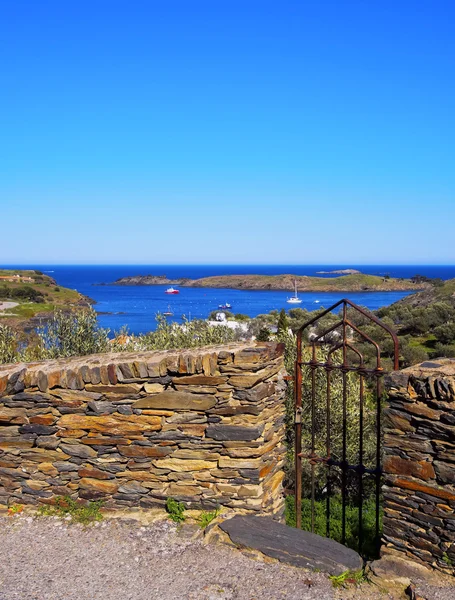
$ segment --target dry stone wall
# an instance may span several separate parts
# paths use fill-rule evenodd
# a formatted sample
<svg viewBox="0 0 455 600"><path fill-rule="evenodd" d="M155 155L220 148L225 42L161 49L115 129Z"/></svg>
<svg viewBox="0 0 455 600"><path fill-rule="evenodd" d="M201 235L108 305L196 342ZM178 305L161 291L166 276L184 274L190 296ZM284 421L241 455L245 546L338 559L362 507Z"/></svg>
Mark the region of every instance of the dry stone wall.
<svg viewBox="0 0 455 600"><path fill-rule="evenodd" d="M0 367L0 505L19 503L51 503L56 496L68 495L88 500L103 499L107 508L152 507L171 497L184 501L190 506L212 508L218 505L278 515L282 513L284 406L283 345L269 343L252 347L237 344L196 350L100 355L23 365Z"/></svg>
<svg viewBox="0 0 455 600"><path fill-rule="evenodd" d="M455 360L443 359L436 362L429 362L392 374L388 383L389 399L385 417L385 456L384 465L385 475L384 498L385 504L383 553L399 552L423 563L452 573L455 562Z"/></svg>

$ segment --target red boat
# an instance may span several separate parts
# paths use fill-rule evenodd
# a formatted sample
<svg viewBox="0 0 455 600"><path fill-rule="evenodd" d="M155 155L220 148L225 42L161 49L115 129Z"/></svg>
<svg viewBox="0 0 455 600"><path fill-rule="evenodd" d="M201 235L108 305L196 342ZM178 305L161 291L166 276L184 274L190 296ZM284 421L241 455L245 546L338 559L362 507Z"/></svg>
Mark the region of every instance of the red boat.
<svg viewBox="0 0 455 600"><path fill-rule="evenodd" d="M176 289L172 287L169 287L165 292L165 293L170 294L178 294L180 293L179 290Z"/></svg>

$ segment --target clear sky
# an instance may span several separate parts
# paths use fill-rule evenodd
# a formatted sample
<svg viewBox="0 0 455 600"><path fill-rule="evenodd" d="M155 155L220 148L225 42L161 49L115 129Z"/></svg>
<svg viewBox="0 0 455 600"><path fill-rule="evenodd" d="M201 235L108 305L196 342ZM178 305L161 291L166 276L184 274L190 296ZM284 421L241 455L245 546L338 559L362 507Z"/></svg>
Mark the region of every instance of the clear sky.
<svg viewBox="0 0 455 600"><path fill-rule="evenodd" d="M0 263L394 263L455 263L455 49L453 0L122 0L2 0L0 6Z"/></svg>

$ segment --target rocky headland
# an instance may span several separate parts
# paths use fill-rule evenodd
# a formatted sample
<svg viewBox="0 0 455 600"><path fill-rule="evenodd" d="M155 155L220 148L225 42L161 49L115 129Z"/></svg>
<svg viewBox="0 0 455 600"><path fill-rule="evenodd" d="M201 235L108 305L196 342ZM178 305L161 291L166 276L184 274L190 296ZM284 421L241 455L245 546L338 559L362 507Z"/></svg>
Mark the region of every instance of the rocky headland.
<svg viewBox="0 0 455 600"><path fill-rule="evenodd" d="M0 269L0 324L28 330L41 324L52 317L56 310L70 311L74 309L87 308L96 303L94 300L74 290L58 285L55 279L37 270L5 269Z"/></svg>
<svg viewBox="0 0 455 600"><path fill-rule="evenodd" d="M455 278L444 282L440 285L428 285L421 291L400 300L396 303L414 307L426 308L438 302L443 302L451 305L455 305Z"/></svg>

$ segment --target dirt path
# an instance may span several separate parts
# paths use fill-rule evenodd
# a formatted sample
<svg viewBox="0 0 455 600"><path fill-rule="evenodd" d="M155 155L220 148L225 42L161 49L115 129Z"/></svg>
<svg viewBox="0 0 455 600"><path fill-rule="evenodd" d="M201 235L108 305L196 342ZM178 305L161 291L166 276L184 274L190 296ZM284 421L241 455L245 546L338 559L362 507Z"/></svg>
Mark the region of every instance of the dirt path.
<svg viewBox="0 0 455 600"><path fill-rule="evenodd" d="M312 573L275 563L261 562L227 546L206 544L199 540L195 541L178 532L175 525L168 521L160 521L146 527L137 524L108 520L86 528L51 517L46 518L21 515L16 517L0 517L0 600L279 600L328 600L349 598L353 600L389 600L395 596L381 594L376 586L367 586L362 589L336 592L327 577L321 573ZM434 596L427 600L448 599L454 596Z"/></svg>
<svg viewBox="0 0 455 600"><path fill-rule="evenodd" d="M18 306L18 303L16 302L6 301L8 302L0 302L0 313Z"/></svg>

